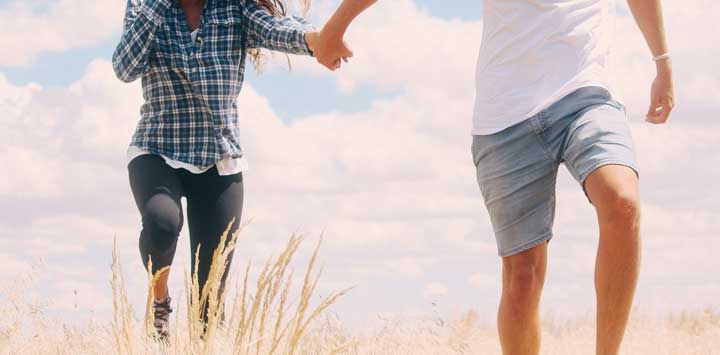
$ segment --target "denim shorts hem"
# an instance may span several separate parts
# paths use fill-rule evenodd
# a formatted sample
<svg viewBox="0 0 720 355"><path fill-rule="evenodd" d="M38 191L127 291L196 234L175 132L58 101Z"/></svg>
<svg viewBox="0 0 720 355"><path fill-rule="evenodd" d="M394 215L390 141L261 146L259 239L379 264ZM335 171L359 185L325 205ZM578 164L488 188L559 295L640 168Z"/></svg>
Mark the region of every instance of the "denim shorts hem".
<svg viewBox="0 0 720 355"><path fill-rule="evenodd" d="M532 248L542 243L550 240L553 236L552 232L548 232L543 234L537 238L531 241L514 248L507 252L499 251L499 256L504 257L511 256L527 250Z"/></svg>
<svg viewBox="0 0 720 355"><path fill-rule="evenodd" d="M611 165L618 165L627 167L633 170L639 179L639 171L637 167L634 162L629 162L625 160L608 159L599 161L594 164L582 174L576 173L575 171L571 171L571 173L577 180L580 184L586 197L591 204L593 204L591 199L587 192L586 185L585 185L587 178L591 173L600 168L604 166Z"/></svg>
<svg viewBox="0 0 720 355"><path fill-rule="evenodd" d="M582 172L577 172L573 171L572 173L581 185L584 187L586 180L591 173L600 168L607 165L619 165L627 167L633 170L639 179L639 170L635 163L627 160L617 159L604 159L596 162Z"/></svg>

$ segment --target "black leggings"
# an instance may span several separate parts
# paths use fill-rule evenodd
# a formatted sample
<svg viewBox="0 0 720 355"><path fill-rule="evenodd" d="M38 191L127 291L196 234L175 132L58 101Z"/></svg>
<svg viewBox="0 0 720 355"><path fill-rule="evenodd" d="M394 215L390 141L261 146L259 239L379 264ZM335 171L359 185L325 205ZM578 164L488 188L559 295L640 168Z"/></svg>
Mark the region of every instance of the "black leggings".
<svg viewBox="0 0 720 355"><path fill-rule="evenodd" d="M152 259L153 274L163 267L171 265L176 249L179 234L183 225L183 215L180 198L186 197L191 251L191 272L195 273L195 254L199 245L198 270L198 279L201 293L207 280L214 251L219 244L221 235L234 217L235 221L233 229L239 226L243 203L243 179L241 173L228 176L220 176L215 167L202 174L194 174L184 169L174 169L166 164L163 158L156 155L142 155L132 160L128 166L131 189L142 218L142 230L140 235L139 246L143 263L147 270L148 260ZM232 258L232 253L222 279L221 290L223 290Z"/></svg>

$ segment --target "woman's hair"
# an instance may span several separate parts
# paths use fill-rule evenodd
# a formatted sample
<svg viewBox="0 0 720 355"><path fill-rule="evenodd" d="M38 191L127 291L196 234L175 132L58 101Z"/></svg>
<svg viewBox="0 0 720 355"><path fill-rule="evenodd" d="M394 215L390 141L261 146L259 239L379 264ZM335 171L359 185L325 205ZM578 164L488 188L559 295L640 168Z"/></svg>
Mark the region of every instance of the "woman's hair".
<svg viewBox="0 0 720 355"><path fill-rule="evenodd" d="M286 15L286 8L285 4L283 0L256 0L259 4L267 9L269 13L277 17L281 17Z"/></svg>
<svg viewBox="0 0 720 355"><path fill-rule="evenodd" d="M265 8L270 14L276 17L283 17L287 15L287 9L284 0L246 0L249 1L255 1ZM256 71L261 71L266 58L259 48L250 48L248 54L252 59L255 65ZM299 0L302 10L302 14L305 15L310 8L311 0ZM289 58L288 59L288 63L290 63Z"/></svg>

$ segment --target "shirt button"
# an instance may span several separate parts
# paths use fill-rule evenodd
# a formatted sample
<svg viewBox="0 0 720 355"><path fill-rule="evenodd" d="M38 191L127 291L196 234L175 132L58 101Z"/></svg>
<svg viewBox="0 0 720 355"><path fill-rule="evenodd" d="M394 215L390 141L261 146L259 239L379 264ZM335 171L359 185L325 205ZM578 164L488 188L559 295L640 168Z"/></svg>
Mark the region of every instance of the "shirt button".
<svg viewBox="0 0 720 355"><path fill-rule="evenodd" d="M196 40L197 44L202 45L203 43L203 39L200 37L199 36Z"/></svg>

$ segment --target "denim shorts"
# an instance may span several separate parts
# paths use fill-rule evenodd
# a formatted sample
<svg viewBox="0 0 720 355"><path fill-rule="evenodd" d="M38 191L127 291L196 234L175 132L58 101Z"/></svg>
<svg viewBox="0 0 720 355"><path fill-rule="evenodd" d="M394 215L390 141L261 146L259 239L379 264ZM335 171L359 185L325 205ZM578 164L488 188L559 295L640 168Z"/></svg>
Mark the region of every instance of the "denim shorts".
<svg viewBox="0 0 720 355"><path fill-rule="evenodd" d="M632 137L627 122L624 106L613 100L607 90L599 87L584 87L573 92L527 120L490 135L477 135L473 137L472 150L478 182L488 210L495 235L500 256L509 256L526 250L551 239L555 212L555 185L559 165L563 162L575 179L584 187L585 179L596 169L604 165L615 164L629 167L637 173Z"/></svg>

